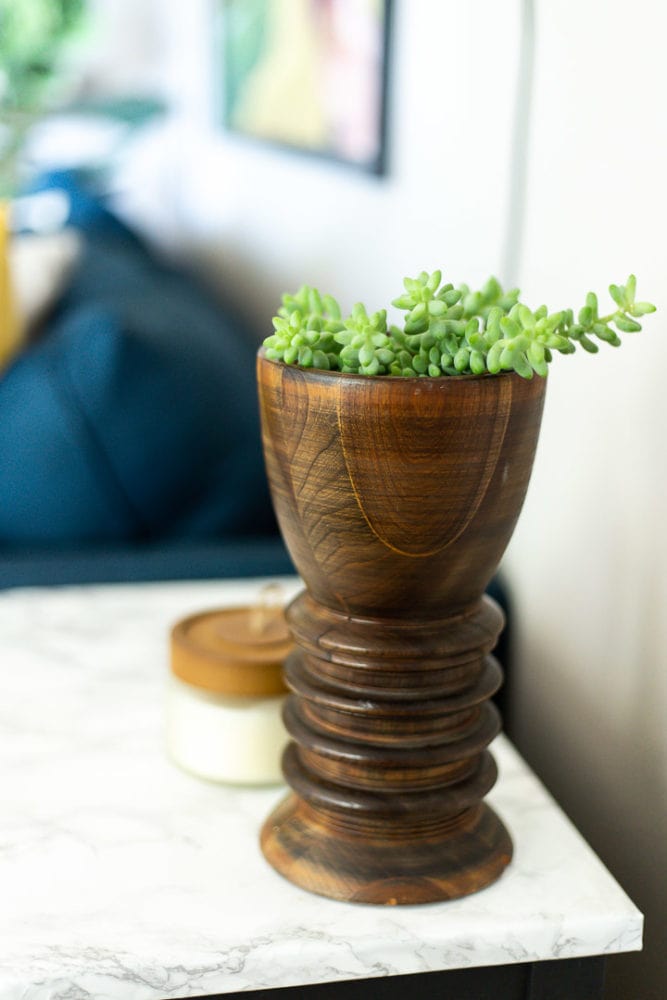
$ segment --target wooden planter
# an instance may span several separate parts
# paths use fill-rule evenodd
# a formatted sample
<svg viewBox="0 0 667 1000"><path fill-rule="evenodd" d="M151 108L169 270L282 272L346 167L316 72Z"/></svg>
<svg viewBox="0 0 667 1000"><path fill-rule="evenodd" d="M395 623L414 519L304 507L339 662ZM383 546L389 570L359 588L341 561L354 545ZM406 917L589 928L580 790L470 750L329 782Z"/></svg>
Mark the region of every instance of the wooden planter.
<svg viewBox="0 0 667 1000"><path fill-rule="evenodd" d="M502 724L490 699L503 680L492 651L503 625L502 612L484 593L511 536L525 496L537 442L546 380L525 381L516 375L421 378L364 377L302 369L269 361L259 352L258 377L265 458L275 507L283 537L307 588L287 610L297 648L285 667L290 694L284 716L291 738L282 766L293 791L267 820L262 832L262 848L269 862L288 879L312 892L352 902L407 904L454 898L479 890L496 879L511 859L512 841L500 820L482 800L496 780L496 766L487 748Z"/></svg>

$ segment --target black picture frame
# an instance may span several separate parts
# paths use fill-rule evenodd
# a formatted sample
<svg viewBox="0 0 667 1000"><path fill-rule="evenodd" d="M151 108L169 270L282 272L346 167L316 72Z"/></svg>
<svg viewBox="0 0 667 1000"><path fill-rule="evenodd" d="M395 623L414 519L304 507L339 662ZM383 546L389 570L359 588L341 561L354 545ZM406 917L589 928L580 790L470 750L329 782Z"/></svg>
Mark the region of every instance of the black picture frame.
<svg viewBox="0 0 667 1000"><path fill-rule="evenodd" d="M252 19L252 7L255 11L255 17L268 16L269 8L280 0L220 0L219 23L216 33L216 47L220 69L219 117L225 130L243 140L317 160L324 160L377 176L385 175L387 171L389 80L390 51L392 38L393 0L378 0L381 13L377 24L379 53L373 65L368 65L368 73L373 75L376 101L372 117L373 134L367 137L372 149L368 156L354 156L337 146L335 136L327 135L326 141L321 144L308 144L291 137L278 127L272 135L270 127L255 129L238 116L239 92L258 63L252 64L252 70L248 70L248 42L245 38L245 51L239 51L239 39L243 37L244 26L238 23L245 20L245 31ZM338 3L358 3L361 7L372 7L368 0L319 0L322 5L331 9ZM311 1L314 9L318 7L318 0ZM264 75L270 76L268 68Z"/></svg>

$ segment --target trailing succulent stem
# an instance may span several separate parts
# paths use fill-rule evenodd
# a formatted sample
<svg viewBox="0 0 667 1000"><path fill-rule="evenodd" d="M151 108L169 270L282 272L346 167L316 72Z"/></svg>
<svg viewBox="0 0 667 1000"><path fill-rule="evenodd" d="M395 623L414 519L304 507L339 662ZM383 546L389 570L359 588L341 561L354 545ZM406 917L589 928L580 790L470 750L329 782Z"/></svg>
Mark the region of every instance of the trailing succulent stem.
<svg viewBox="0 0 667 1000"><path fill-rule="evenodd" d="M636 279L632 274L625 285L611 285L609 291L617 309L600 317L597 296L591 291L576 317L571 309L550 313L544 304L534 311L520 301L518 288L505 292L494 277L476 292L463 285L441 284L441 271L423 272L417 278L404 280L405 292L391 303L405 314L403 326L387 325L386 309L369 315L360 302L344 320L336 300L305 285L294 295L284 295L282 305L273 321L275 332L263 342L267 358L290 364L366 375L425 376L498 374L502 371L513 371L525 378L545 375L554 353L573 354L578 343L587 352L597 353L599 339L615 347L622 343L618 332L629 333L641 330L638 318L656 310L652 303L635 301Z"/></svg>

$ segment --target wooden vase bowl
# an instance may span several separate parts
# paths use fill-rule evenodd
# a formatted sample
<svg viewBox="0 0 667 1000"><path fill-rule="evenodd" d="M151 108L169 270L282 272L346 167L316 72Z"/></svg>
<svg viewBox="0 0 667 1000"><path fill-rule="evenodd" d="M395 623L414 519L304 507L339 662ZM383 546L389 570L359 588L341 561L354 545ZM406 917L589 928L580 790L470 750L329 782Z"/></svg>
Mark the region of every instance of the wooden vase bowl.
<svg viewBox="0 0 667 1000"><path fill-rule="evenodd" d="M486 748L501 727L490 698L501 682L501 672L491 653L503 625L502 613L483 593L509 541L524 499L537 444L546 380L525 381L514 374L433 378L366 377L302 369L269 361L260 350L257 367L265 458L276 514L290 554L308 589L287 610L296 648L285 668L290 695L284 717L293 739L284 756L284 773L294 792L266 822L262 836L263 853L278 870L304 888L337 898L365 902L407 903L457 897L496 879L511 858L511 841L501 822L482 800L496 779L495 763Z"/></svg>

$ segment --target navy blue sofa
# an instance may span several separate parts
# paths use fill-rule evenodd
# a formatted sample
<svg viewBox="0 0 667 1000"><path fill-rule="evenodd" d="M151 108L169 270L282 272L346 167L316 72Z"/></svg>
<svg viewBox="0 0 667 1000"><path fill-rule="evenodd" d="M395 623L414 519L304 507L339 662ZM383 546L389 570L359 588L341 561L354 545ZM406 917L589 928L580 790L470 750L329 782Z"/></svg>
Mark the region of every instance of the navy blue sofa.
<svg viewBox="0 0 667 1000"><path fill-rule="evenodd" d="M40 584L270 575L293 572L273 518L261 453L254 371L255 344L238 317L215 302L194 278L162 262L70 173L43 178L40 187L61 187L70 197L70 222L82 235L83 253L66 290L40 335L0 377L0 587Z"/></svg>

